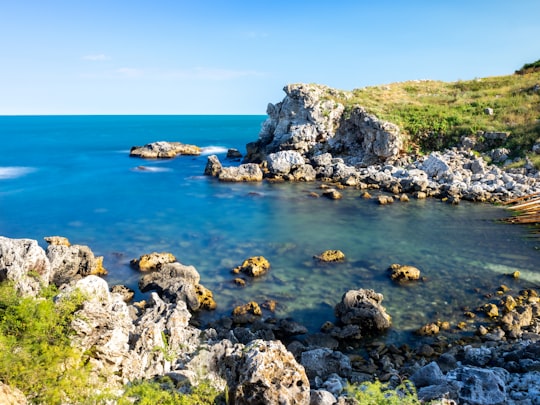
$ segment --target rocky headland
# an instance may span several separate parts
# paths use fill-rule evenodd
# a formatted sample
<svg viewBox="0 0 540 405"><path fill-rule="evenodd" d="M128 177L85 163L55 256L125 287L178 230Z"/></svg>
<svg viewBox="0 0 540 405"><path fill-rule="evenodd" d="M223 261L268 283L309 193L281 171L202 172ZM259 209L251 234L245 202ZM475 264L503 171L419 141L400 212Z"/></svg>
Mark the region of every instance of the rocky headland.
<svg viewBox="0 0 540 405"><path fill-rule="evenodd" d="M325 86L310 84L294 84L284 87L286 95L281 102L269 105L267 110L268 118L263 124L257 141L248 144L243 164L234 169L223 167L216 156L209 156L205 174L215 176L224 181L247 181L247 175L230 176L232 169L238 173L255 172L252 164L259 164L263 175L250 176L249 181L258 181L264 178L271 181L325 181L342 186L362 189L377 188L395 195L406 193L420 198L433 197L457 203L462 199L473 201L502 201L540 191L540 174L530 161L521 168L508 168L510 151L502 146L510 134L503 132L482 132L480 136L471 137L463 136L457 145L448 149L422 154L406 149L407 137L397 125L379 119L360 106L347 108L332 98L338 91ZM339 92L342 98L348 95Z"/></svg>

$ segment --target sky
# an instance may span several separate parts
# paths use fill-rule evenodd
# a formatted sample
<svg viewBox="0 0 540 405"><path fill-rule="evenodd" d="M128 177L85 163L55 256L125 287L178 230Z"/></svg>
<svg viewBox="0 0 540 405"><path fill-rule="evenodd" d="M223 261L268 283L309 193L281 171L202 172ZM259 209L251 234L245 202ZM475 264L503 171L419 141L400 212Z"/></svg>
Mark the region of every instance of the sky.
<svg viewBox="0 0 540 405"><path fill-rule="evenodd" d="M0 115L101 114L265 114L268 102L277 103L284 98L283 86L292 83L318 83L345 90L409 80L426 79L452 81L510 74L523 65L540 59L540 0L461 0L397 1L384 0L284 1L192 0L0 0Z"/></svg>

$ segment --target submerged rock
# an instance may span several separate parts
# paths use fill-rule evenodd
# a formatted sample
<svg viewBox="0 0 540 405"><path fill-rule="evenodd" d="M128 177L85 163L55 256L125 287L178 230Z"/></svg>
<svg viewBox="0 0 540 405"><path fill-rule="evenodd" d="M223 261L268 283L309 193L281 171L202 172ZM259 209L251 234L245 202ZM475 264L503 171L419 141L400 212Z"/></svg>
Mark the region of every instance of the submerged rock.
<svg viewBox="0 0 540 405"><path fill-rule="evenodd" d="M400 282L412 281L420 279L421 273L419 269L413 266L396 264L392 264L389 268L390 273L390 277L393 281Z"/></svg>
<svg viewBox="0 0 540 405"><path fill-rule="evenodd" d="M342 251L338 250L327 250L318 255L314 256L314 258L320 261L325 262L334 262L341 261L345 260L345 255Z"/></svg>
<svg viewBox="0 0 540 405"><path fill-rule="evenodd" d="M181 142L175 142L159 141L140 146L133 146L130 151L130 156L150 159L163 158L173 158L180 155L200 155L201 150L198 146L180 143Z"/></svg>

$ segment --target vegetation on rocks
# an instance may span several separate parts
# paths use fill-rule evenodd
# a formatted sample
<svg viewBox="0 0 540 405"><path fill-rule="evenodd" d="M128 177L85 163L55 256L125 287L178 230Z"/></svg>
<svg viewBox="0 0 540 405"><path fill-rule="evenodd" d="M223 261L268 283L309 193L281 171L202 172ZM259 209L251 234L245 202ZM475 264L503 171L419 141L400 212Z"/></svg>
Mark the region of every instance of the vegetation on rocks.
<svg viewBox="0 0 540 405"><path fill-rule="evenodd" d="M360 105L379 118L397 124L408 137L408 150L412 151L427 152L453 146L458 143L462 136L481 137L483 132L505 132L510 134L504 146L511 150L515 156L523 156L540 136L540 61L526 65L514 75L480 78L466 81L448 82L429 80L417 80L355 89L350 92L330 90L326 98L334 100L345 105L346 111L352 111L356 105Z"/></svg>
<svg viewBox="0 0 540 405"><path fill-rule="evenodd" d="M388 385L377 380L373 382L365 382L361 384L352 384L347 386L347 392L349 396L353 398L361 405L411 405L420 404L414 385L408 381L404 381L394 389L391 389Z"/></svg>
<svg viewBox="0 0 540 405"><path fill-rule="evenodd" d="M89 370L80 351L70 345L71 329L70 325L74 312L78 309L84 298L82 295L74 295L68 300L59 299L56 304L52 298L55 292L51 287L36 298L19 296L11 284L4 282L0 284L0 381L21 390L31 402L44 403L82 402L95 394L89 382Z"/></svg>

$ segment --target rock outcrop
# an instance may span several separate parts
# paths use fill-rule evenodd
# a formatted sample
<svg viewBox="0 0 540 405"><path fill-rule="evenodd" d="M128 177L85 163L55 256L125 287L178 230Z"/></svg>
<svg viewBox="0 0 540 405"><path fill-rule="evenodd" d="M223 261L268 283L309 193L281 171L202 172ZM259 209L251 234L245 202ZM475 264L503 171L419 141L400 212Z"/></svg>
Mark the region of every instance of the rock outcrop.
<svg viewBox="0 0 540 405"><path fill-rule="evenodd" d="M247 164L243 164L237 167L233 166L229 167L222 167L217 176L219 181L228 182L259 182L263 180L263 173L258 164L248 163Z"/></svg>
<svg viewBox="0 0 540 405"><path fill-rule="evenodd" d="M149 159L168 159L176 157L180 155L200 155L201 149L195 145L184 144L179 142L158 141L141 146L133 146L130 151L130 156Z"/></svg>
<svg viewBox="0 0 540 405"><path fill-rule="evenodd" d="M29 239L12 239L0 236L0 282L7 280L13 282L15 286L22 294L34 296L37 295L43 286L48 286L51 276L51 264L44 250L38 245L37 241Z"/></svg>
<svg viewBox="0 0 540 405"><path fill-rule="evenodd" d="M500 147L507 137L508 133L484 132L474 139L485 139L481 143L465 136L457 147L423 156L406 155L403 150L405 139L396 125L378 119L359 105L345 111L344 105L334 100L345 100L351 95L325 86L309 84L293 84L285 87L286 98L276 104L269 104L267 111L268 117L261 129L258 140L248 144L244 162L260 164L264 171L264 176L270 179L293 181L310 181L317 179L339 183L343 185L361 188L377 187L396 195L405 193L414 194L417 198L436 197L457 204L462 199L473 201L499 201L540 191L540 173L530 164L521 169L507 169L485 163L484 159L478 156L478 150L494 162L507 163L509 152Z"/></svg>
<svg viewBox="0 0 540 405"><path fill-rule="evenodd" d="M358 290L350 290L343 295L341 302L336 305L335 310L336 317L344 327L350 329L353 334L349 337L354 338L379 334L391 327L391 317L387 314L385 309L381 304L383 299L383 295L372 290L366 289L360 289Z"/></svg>

